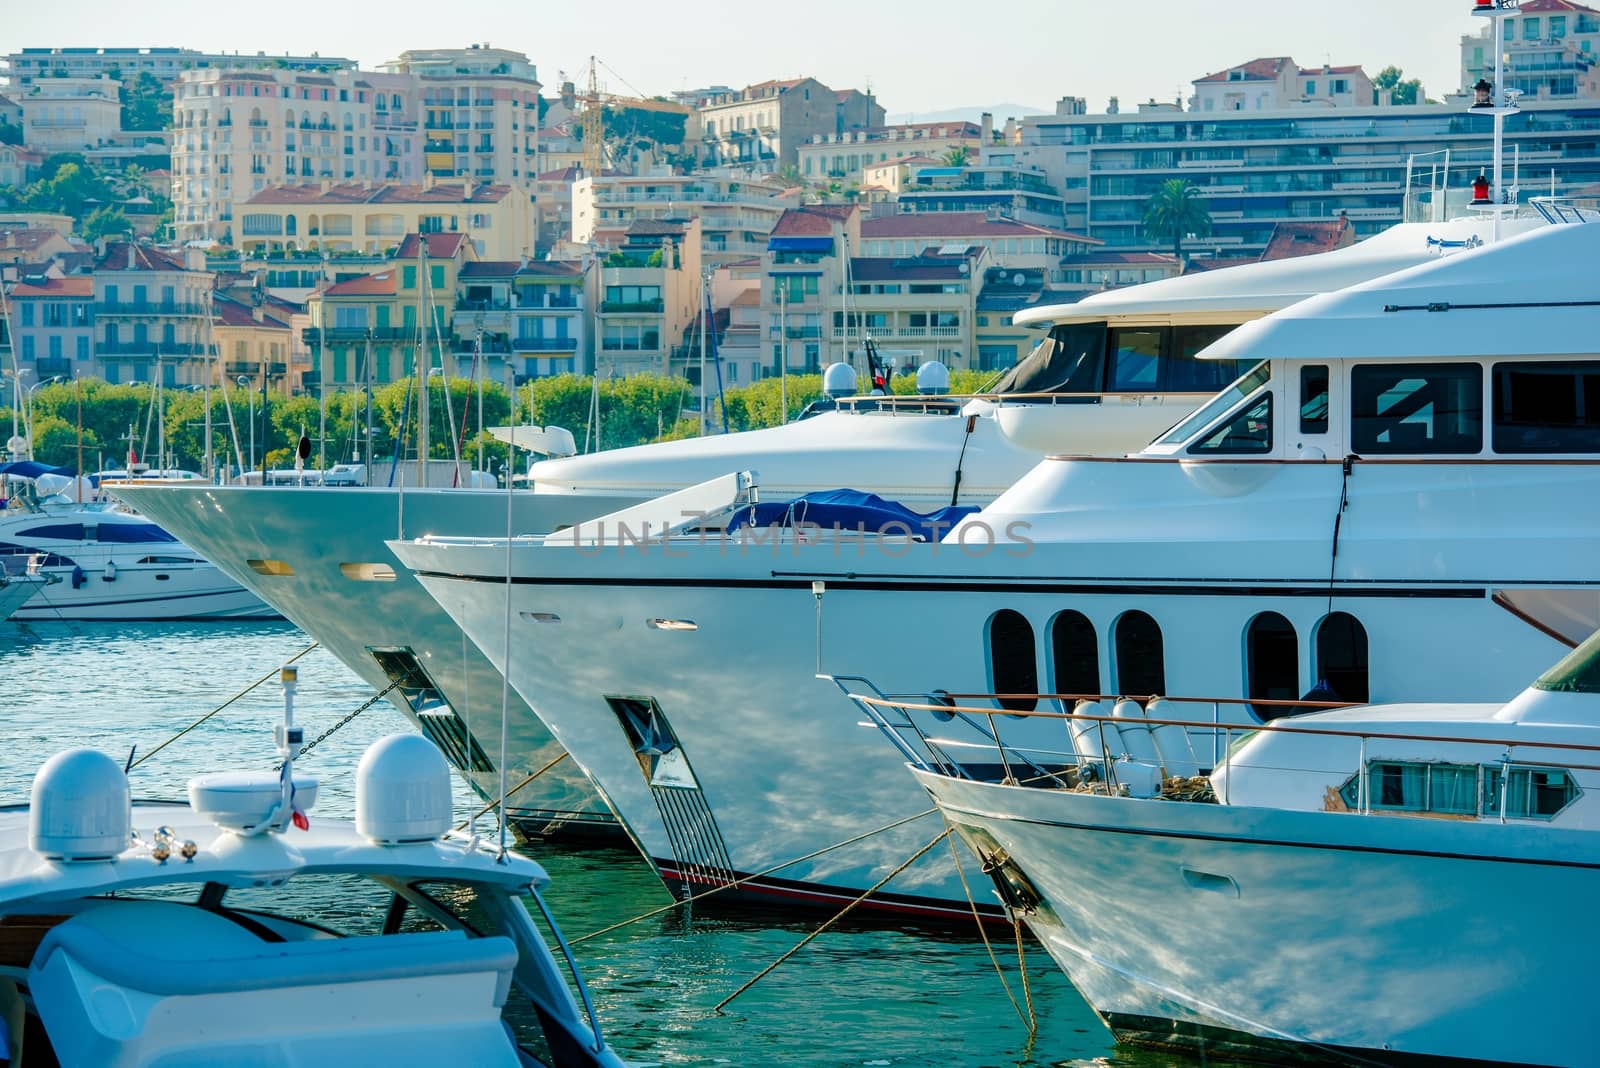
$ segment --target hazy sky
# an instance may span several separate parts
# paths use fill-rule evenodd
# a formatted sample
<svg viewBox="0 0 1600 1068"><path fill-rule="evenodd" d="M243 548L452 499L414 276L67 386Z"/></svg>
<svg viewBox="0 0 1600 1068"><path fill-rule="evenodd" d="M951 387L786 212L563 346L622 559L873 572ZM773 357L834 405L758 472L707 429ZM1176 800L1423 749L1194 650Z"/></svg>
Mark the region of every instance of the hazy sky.
<svg viewBox="0 0 1600 1068"><path fill-rule="evenodd" d="M649 95L681 88L811 75L835 87L870 85L890 113L1012 102L1050 109L1060 95L1084 96L1097 113L1114 94L1127 106L1151 97L1171 101L1194 78L1258 56L1288 54L1301 64L1363 64L1370 75L1394 63L1436 96L1457 86L1460 36L1483 25L1470 14L1471 0L1211 0L1127 0L1091 3L1075 0L1012 0L1005 4L958 0L808 0L795 4L626 0L470 0L442 3L437 0L275 0L267 4L189 0L0 0L0 52L43 46L179 46L199 49L307 53L352 57L368 68L408 48L486 42L528 53L546 86L554 86L562 69L576 76L593 52L615 75L601 69L608 90Z"/></svg>

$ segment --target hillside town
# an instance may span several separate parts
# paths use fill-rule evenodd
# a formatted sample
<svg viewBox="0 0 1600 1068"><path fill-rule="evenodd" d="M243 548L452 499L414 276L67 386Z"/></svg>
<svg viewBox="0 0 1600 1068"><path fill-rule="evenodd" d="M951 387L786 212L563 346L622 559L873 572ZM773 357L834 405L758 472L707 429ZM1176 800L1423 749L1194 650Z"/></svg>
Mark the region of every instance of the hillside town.
<svg viewBox="0 0 1600 1068"><path fill-rule="evenodd" d="M1456 86L1422 86L1399 71L1261 57L1194 77L1188 99L1104 103L1063 95L1052 113L890 124L875 92L800 77L639 97L610 93L602 59L547 88L528 54L487 44L410 50L372 71L340 57L205 53L181 48L25 48L8 56L0 104L1 406L54 379L187 386L241 377L263 392L292 395L377 387L410 376L421 351L446 375L521 382L564 374L680 376L697 388L708 356L722 388L856 360L867 337L896 370L935 360L956 371L1001 372L1031 347L1013 312L1124 285L1342 247L1395 223L1463 204L1489 155L1490 126L1466 107L1490 68L1487 31L1466 23ZM1527 0L1507 23L1507 86L1521 92L1505 138L1523 195L1580 191L1600 183L1600 12L1568 0Z"/></svg>

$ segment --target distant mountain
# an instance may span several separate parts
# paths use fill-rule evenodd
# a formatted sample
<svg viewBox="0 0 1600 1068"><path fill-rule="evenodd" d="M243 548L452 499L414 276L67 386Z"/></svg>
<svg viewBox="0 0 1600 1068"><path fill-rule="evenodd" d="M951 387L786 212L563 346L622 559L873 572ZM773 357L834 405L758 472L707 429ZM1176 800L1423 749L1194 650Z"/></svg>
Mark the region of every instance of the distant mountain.
<svg viewBox="0 0 1600 1068"><path fill-rule="evenodd" d="M980 123L982 113L987 112L993 115L997 126L1003 125L1007 117L1048 114L1052 109L1017 103L999 103L955 108L929 112L911 112L891 114L887 118L888 124L965 121Z"/></svg>

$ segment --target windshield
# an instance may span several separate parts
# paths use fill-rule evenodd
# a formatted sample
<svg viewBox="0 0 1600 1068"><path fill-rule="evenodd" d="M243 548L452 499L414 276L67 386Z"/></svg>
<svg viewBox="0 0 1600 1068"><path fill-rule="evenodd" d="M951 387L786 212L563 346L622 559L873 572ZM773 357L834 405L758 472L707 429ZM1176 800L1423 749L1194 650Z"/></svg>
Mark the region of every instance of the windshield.
<svg viewBox="0 0 1600 1068"><path fill-rule="evenodd" d="M1154 443L1158 445L1176 445L1182 443L1269 381L1271 373L1269 361L1262 361L1227 388L1214 396L1208 403Z"/></svg>

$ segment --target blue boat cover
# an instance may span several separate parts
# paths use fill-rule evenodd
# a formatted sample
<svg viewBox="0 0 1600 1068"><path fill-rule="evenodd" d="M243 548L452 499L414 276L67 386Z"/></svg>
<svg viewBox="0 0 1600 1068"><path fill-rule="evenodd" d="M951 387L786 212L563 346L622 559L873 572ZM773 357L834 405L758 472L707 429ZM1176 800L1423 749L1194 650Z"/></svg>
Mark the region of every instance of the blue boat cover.
<svg viewBox="0 0 1600 1068"><path fill-rule="evenodd" d="M978 510L976 506L951 506L925 514L916 512L899 503L886 500L874 494L848 489L837 489L807 494L787 501L758 503L737 509L727 526L730 532L746 527L813 525L828 530L863 531L869 533L908 534L922 541L939 541L955 523Z"/></svg>
<svg viewBox="0 0 1600 1068"><path fill-rule="evenodd" d="M28 479L35 479L42 475L50 474L70 476L74 473L71 468L51 466L29 460L0 463L0 475L6 475Z"/></svg>

